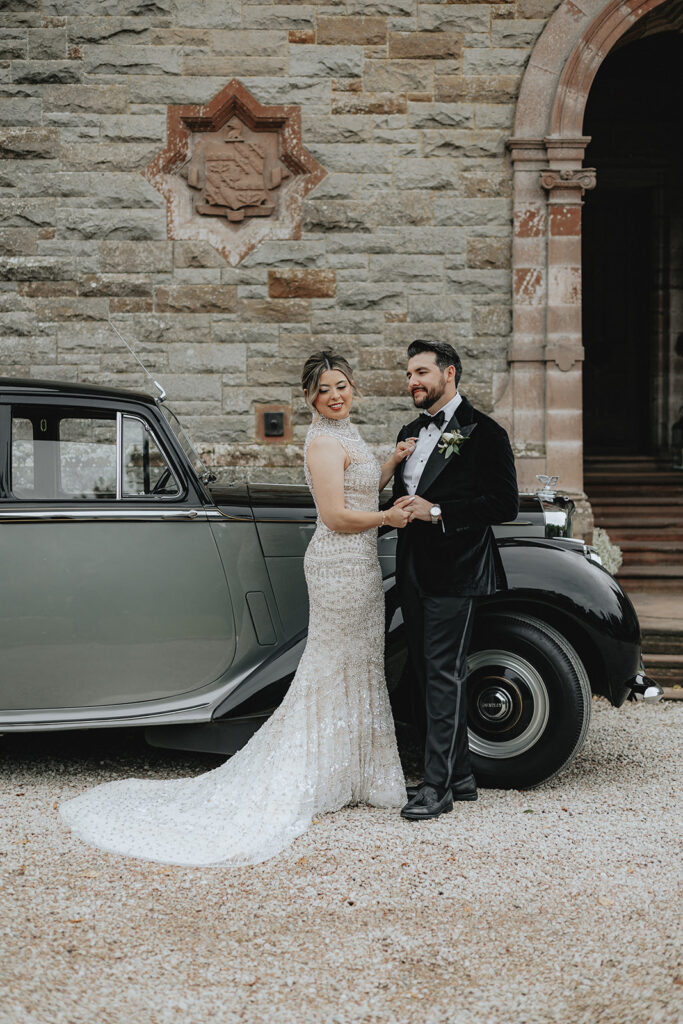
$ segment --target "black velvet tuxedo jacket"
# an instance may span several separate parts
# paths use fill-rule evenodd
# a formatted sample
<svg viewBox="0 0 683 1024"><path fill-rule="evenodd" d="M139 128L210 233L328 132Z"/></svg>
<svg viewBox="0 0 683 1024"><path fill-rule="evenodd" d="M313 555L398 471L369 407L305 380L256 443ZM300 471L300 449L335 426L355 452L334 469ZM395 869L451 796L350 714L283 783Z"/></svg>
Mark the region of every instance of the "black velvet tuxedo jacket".
<svg viewBox="0 0 683 1024"><path fill-rule="evenodd" d="M475 596L493 593L496 589L496 578L505 579L491 525L516 519L519 503L514 459L506 431L492 419L476 409L464 398L444 431L462 430L468 434L459 451L445 458L436 445L425 465L416 494L441 507L443 524L415 520L398 532L397 569L398 582L406 571L406 559L410 557L420 586L426 593L454 596ZM403 478L404 461L394 473L393 500L407 494ZM417 422L413 421L402 428L397 441L419 434Z"/></svg>

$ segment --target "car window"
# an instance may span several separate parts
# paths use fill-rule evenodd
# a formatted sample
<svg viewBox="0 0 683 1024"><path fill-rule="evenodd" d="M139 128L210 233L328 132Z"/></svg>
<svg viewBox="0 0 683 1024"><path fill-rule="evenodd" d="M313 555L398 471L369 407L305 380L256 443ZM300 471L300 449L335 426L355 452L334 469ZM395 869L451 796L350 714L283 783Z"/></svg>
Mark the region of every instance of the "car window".
<svg viewBox="0 0 683 1024"><path fill-rule="evenodd" d="M58 483L61 496L77 499L116 499L116 420L112 418L86 417L62 417L59 422L58 455L59 462Z"/></svg>
<svg viewBox="0 0 683 1024"><path fill-rule="evenodd" d="M24 496L28 493L33 493L35 488L33 425L30 420L21 416L15 416L12 421L11 454L11 463L14 470L13 477L14 491L17 496Z"/></svg>
<svg viewBox="0 0 683 1024"><path fill-rule="evenodd" d="M139 419L129 416L123 416L123 454L122 497L138 497L151 495L162 496L178 495L181 491L178 483L167 461L146 424Z"/></svg>
<svg viewBox="0 0 683 1024"><path fill-rule="evenodd" d="M11 491L15 497L27 500L55 500L112 499L116 497L116 414L62 409L58 407L25 406L13 408L11 427Z"/></svg>
<svg viewBox="0 0 683 1024"><path fill-rule="evenodd" d="M115 410L78 408L34 403L12 407L11 432L10 489L13 496L21 500L73 501L114 500L121 498L168 498L181 496L182 490L178 478L147 424L137 416L119 413Z"/></svg>

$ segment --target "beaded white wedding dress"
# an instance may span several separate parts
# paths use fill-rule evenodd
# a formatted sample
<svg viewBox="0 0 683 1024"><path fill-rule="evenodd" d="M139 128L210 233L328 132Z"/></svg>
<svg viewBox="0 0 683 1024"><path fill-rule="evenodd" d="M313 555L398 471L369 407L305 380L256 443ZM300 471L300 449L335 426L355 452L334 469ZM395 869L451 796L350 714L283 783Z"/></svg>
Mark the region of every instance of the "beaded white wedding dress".
<svg viewBox="0 0 683 1024"><path fill-rule="evenodd" d="M180 865L251 864L271 858L309 828L314 817L358 802L380 807L400 807L407 799L384 674L384 596L376 546L377 529L349 535L330 531L318 517L316 529L305 554L304 563L310 606L308 641L297 672L281 705L243 749L215 770L194 778L175 780L121 780L103 784L61 804L59 811L74 833L87 842L108 851L132 857ZM344 476L345 505L352 510L377 510L380 466L348 418L337 421L319 416L308 430L304 452L319 434L333 435L343 447L351 460ZM306 464L306 479L312 490L312 481Z"/></svg>

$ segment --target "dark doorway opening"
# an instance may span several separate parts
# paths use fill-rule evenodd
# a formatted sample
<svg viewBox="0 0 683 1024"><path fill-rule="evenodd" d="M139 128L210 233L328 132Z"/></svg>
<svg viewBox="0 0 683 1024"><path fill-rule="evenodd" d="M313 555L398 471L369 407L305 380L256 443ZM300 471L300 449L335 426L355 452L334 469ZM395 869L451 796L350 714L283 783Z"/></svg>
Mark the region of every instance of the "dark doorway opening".
<svg viewBox="0 0 683 1024"><path fill-rule="evenodd" d="M583 132L591 138L584 165L597 168L597 187L586 195L582 228L583 239L584 445L585 455L669 455L672 428L683 400L683 129L683 37L676 31L662 31L666 4L659 8L659 20L641 19L602 64L589 94Z"/></svg>

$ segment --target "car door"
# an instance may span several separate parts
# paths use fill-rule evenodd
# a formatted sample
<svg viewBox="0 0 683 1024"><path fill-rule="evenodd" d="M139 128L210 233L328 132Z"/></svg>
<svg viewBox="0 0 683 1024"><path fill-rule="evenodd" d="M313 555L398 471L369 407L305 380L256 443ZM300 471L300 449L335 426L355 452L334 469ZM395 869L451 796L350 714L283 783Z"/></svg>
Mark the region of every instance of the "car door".
<svg viewBox="0 0 683 1024"><path fill-rule="evenodd" d="M80 398L64 400L25 397L0 405L0 431L8 440L0 513L0 710L71 709L161 701L208 687L230 666L235 648L235 631L227 582L201 498L186 467L150 411L130 403L126 408Z"/></svg>

